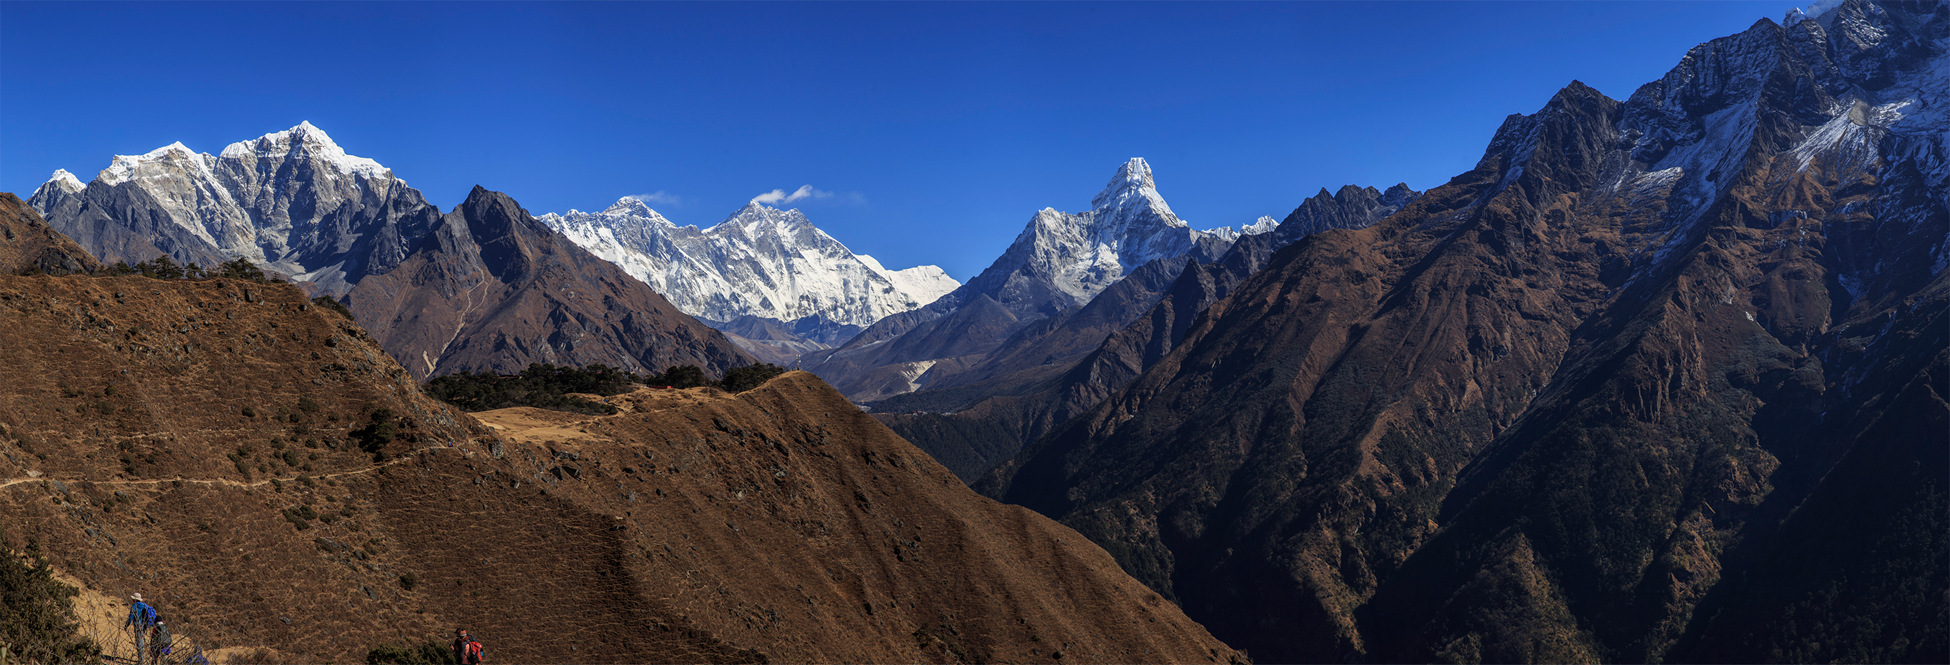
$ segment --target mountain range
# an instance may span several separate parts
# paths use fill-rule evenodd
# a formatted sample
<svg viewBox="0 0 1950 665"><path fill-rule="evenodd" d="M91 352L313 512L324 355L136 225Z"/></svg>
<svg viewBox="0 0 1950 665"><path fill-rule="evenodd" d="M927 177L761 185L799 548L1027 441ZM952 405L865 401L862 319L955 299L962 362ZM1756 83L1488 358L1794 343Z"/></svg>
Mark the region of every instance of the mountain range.
<svg viewBox="0 0 1950 665"><path fill-rule="evenodd" d="M1176 216L1158 192L1150 165L1139 157L1121 165L1103 190L1093 197L1091 209L1073 215L1048 208L1038 211L1003 254L975 278L925 307L884 318L836 349L806 356L806 367L859 402L871 402L930 386L943 386L954 381L951 377L979 365L1019 333L1033 325L1054 321L1080 310L1105 291L1148 264L1197 256L1210 260L1225 252L1240 232L1229 229L1218 233L1195 230ZM1253 230L1267 231L1263 222Z"/></svg>
<svg viewBox="0 0 1950 665"><path fill-rule="evenodd" d="M1829 0L1692 48L1666 73L1618 100L1573 80L1531 113L1507 116L1470 169L1433 188L1343 186L1238 228L1194 230L1164 202L1149 162L1129 159L1081 212L1040 209L989 268L962 284L929 265L894 272L818 230L803 213L752 202L711 228L679 227L631 196L598 213L528 214L509 196L480 187L444 214L378 164L348 155L309 123L203 155L179 145L116 159L88 184L60 170L27 201L0 197L0 310L19 311L0 420L0 470L41 494L9 498L6 526L45 540L94 591L136 583L122 538L152 546L169 578L214 585L238 571L183 554L255 541L319 576L292 589L230 588L255 604L363 603L413 631L466 616L512 633L580 627L577 607L597 618L592 653L633 660L953 661L1574 662L1937 661L1950 647L1950 110L1950 4L1925 0ZM713 373L760 360L804 365L748 393L650 388L598 399L611 417L512 408L468 416L425 398L414 380L461 371L509 372L531 362L611 364L637 372L693 363ZM412 612L413 605L467 606L479 593L450 578L418 597L381 584L400 570L466 565L415 528L475 507L515 538L484 554L501 584L549 601L505 616ZM247 257L304 287L71 275L162 255L205 265ZM348 501L344 518L373 534L367 556L277 530L179 529L223 517L280 528L297 502ZM225 620L225 637L288 645L303 636L204 599L191 605ZM395 414L405 418L376 452L440 462L370 462L345 447ZM554 571L520 555L550 542L601 554ZM392 628L347 612L333 628L369 641ZM348 305L356 324L310 304L313 294ZM225 481L187 490L169 477ZM295 456L254 457L258 441Z"/></svg>
<svg viewBox="0 0 1950 665"><path fill-rule="evenodd" d="M59 629L91 639L108 657L133 661L124 597L139 592L160 611L176 639L171 663L200 654L215 663L373 661L444 637L463 624L505 661L758 663L769 662L1246 662L1171 604L1121 571L1105 551L1045 517L981 497L807 373L790 373L734 396L714 388L637 390L602 399L616 414L591 416L520 407L468 415L433 399L357 324L293 286L218 278L170 280L131 275L51 275L30 257L0 252L0 424L0 542L10 565L24 552L72 594L73 610L32 625L13 617L35 605L34 589L8 585L10 653L36 659L34 637ZM540 226L500 196L479 190L442 223L471 226L487 257L520 249L523 270L556 271L573 266L494 226ZM0 228L21 239L39 216L12 196L0 200ZM520 281L490 273L488 289Z"/></svg>
<svg viewBox="0 0 1950 665"><path fill-rule="evenodd" d="M592 253L614 263L671 300L679 309L733 335L748 350L785 364L805 351L837 346L881 318L928 304L961 285L936 266L919 266L896 271L886 269L871 256L853 254L844 245L816 227L798 210L780 210L753 201L717 225L701 230L694 226L678 227L634 197L625 197L598 214L578 211L542 215L541 220Z"/></svg>
<svg viewBox="0 0 1950 665"><path fill-rule="evenodd" d="M1950 650L1946 617L1950 395L1950 203L1950 97L1950 5L1846 0L1813 17L1799 12L1693 48L1668 74L1618 101L1574 81L1533 114L1508 117L1474 167L1364 230L1318 232L1283 249L1195 319L1181 340L1123 389L1028 445L976 486L1074 526L1228 642L1268 661L1934 661Z"/></svg>
<svg viewBox="0 0 1950 665"><path fill-rule="evenodd" d="M1152 366L1183 339L1196 316L1266 264L1273 252L1311 234L1332 229L1360 229L1379 221L1421 196L1401 183L1381 192L1371 187L1346 186L1331 194L1323 188L1275 225L1261 223L1257 233L1236 236L1230 248L1216 260L1202 261L1186 256L1146 264L1075 312L1023 330L976 368L945 384L894 396L873 403L877 419L936 457L965 480L974 481L1055 426L1085 412Z"/></svg>
<svg viewBox="0 0 1950 665"><path fill-rule="evenodd" d="M477 187L462 205L444 215L414 189L372 160L349 155L320 129L305 124L228 146L218 155L195 153L178 143L138 156L118 156L87 185L59 170L27 202L53 226L105 263L134 263L165 255L180 263L211 266L241 257L346 304L383 347L418 379L459 371L511 373L536 362L579 365L599 362L636 372L656 373L677 364L695 364L712 373L757 361L727 338L678 311L651 288L539 222L509 198Z"/></svg>

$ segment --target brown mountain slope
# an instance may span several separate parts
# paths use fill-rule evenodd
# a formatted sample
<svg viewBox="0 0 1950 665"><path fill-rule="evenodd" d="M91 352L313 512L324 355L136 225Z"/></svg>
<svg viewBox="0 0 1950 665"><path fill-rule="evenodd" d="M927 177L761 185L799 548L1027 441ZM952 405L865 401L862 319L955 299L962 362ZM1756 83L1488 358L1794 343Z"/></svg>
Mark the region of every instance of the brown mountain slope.
<svg viewBox="0 0 1950 665"><path fill-rule="evenodd" d="M419 379L458 371L515 372L534 362L570 365L605 364L635 372L660 372L673 365L696 364L712 374L756 361L720 334L678 311L649 287L542 225L506 195L476 187L465 202L442 218L432 233L392 270L360 279L344 300L385 349Z"/></svg>
<svg viewBox="0 0 1950 665"><path fill-rule="evenodd" d="M545 455L530 463L565 470L556 491L618 519L644 549L638 575L700 626L728 641L788 662L1048 661L1125 662L1222 662L1236 656L1159 596L1122 573L1108 555L1079 535L1023 508L1000 504L974 494L939 465L855 408L834 390L807 373L793 372L736 397L712 389L646 390L607 399L625 411L617 416L583 417L520 408L482 414L484 420Z"/></svg>
<svg viewBox="0 0 1950 665"><path fill-rule="evenodd" d="M1290 247L1198 320L1182 343L1122 393L1038 441L991 479L990 490L1074 525L1228 641L1277 661L1900 660L1939 657L1946 647L1942 523L1946 405L1942 398L1945 238L1950 235L1940 134L1866 111L1933 90L1853 78L1848 59L1875 53L1898 83L1938 71L1950 15L1942 4L1847 1L1828 22L1770 23L1697 47L1669 74L1622 103L1573 83L1536 114L1508 119L1477 166L1369 230L1323 233ZM1808 553L1822 551L1834 567L1811 572Z"/></svg>
<svg viewBox="0 0 1950 665"><path fill-rule="evenodd" d="M735 398L713 389L646 391L611 399L627 412L598 420L519 408L485 414L492 427L421 396L411 378L349 320L309 305L297 288L232 282L0 276L0 455L0 531L39 542L57 567L101 598L144 592L182 634L201 647L270 647L292 661L356 661L377 644L413 642L466 625L506 662L890 662L976 660L1116 662L1223 662L1237 656L1078 535L1026 510L982 499L808 374L792 374Z"/></svg>
<svg viewBox="0 0 1950 665"><path fill-rule="evenodd" d="M101 268L100 262L71 240L53 229L30 207L12 193L0 193L0 273L15 274L30 270L55 274L82 272L92 272Z"/></svg>

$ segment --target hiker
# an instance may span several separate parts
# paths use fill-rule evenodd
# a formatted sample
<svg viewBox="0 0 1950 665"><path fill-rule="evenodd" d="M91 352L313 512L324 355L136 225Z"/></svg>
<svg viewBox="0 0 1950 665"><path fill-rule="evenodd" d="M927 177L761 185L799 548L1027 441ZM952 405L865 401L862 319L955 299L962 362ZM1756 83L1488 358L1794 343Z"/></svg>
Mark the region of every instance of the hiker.
<svg viewBox="0 0 1950 665"><path fill-rule="evenodd" d="M136 664L141 665L145 662L144 658L147 634L154 625L158 623L158 615L155 609L143 600L142 596L139 592L132 594L130 598L134 601L128 618L125 622L125 627L133 629L135 641Z"/></svg>
<svg viewBox="0 0 1950 665"><path fill-rule="evenodd" d="M480 643L472 638L465 629L458 629L452 646L455 656L455 662L461 665L476 665L483 662L484 649Z"/></svg>
<svg viewBox="0 0 1950 665"><path fill-rule="evenodd" d="M171 654L173 641L170 631L164 622L158 620L155 624L150 643L151 653L154 663L162 663L165 657Z"/></svg>

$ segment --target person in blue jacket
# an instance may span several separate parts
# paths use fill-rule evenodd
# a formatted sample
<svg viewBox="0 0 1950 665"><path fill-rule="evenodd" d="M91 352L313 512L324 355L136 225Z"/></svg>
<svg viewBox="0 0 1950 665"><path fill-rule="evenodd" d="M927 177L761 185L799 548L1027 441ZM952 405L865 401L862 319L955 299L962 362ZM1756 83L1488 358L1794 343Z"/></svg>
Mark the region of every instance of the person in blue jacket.
<svg viewBox="0 0 1950 665"><path fill-rule="evenodd" d="M158 615L155 609L144 601L140 593L135 593L130 596L133 601L130 613L125 623L125 627L132 628L135 638L136 664L141 665L145 662L146 648L146 638L150 630L158 621Z"/></svg>

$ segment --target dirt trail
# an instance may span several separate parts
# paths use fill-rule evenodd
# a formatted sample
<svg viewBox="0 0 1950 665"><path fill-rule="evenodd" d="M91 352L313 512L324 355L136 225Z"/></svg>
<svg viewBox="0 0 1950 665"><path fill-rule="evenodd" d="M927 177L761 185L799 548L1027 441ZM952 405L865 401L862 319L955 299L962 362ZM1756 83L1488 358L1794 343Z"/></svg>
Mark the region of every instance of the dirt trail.
<svg viewBox="0 0 1950 665"><path fill-rule="evenodd" d="M195 479L180 477L138 480L108 480L62 479L43 476L28 476L0 480L0 489L33 482L59 482L64 483L127 486L154 485L168 483L215 485L242 488L252 488L265 486L275 482L296 482L295 478L272 478L248 482L225 479ZM446 448L426 448L412 451L385 462L368 467L344 471L313 475L308 476L320 480L365 474L416 459L425 454Z"/></svg>

